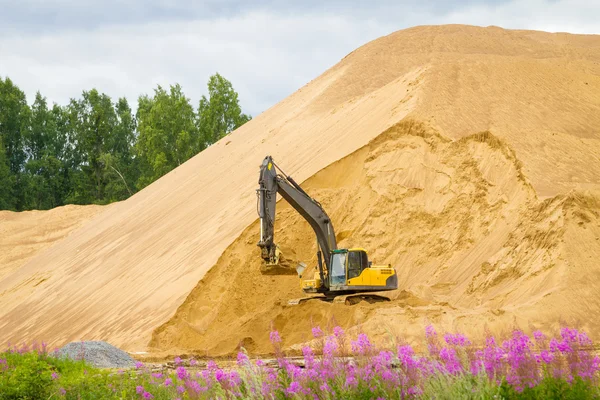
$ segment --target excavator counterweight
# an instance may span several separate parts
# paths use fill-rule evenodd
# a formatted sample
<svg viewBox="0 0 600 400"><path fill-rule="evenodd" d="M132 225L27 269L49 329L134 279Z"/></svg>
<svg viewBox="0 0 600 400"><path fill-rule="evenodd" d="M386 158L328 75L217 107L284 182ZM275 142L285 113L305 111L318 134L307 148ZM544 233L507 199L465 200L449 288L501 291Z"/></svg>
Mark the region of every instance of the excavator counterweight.
<svg viewBox="0 0 600 400"><path fill-rule="evenodd" d="M315 233L318 242L316 271L313 279L301 280L301 287L304 293L321 295L297 300L291 300L289 304L297 304L314 299L338 303L353 304L357 301L390 301L387 297L375 294L372 292L395 290L398 286L396 270L390 265L374 266L369 260L366 252L363 248L338 249L333 223L319 202L311 197L289 176L284 173L274 162L271 156L266 156L261 165L257 192L258 200L258 212L260 219L260 239L258 243L264 263L263 273L269 273L276 270L284 257L274 240L274 225L276 213L276 197L279 193L310 225ZM300 279L306 266L302 263L296 268Z"/></svg>

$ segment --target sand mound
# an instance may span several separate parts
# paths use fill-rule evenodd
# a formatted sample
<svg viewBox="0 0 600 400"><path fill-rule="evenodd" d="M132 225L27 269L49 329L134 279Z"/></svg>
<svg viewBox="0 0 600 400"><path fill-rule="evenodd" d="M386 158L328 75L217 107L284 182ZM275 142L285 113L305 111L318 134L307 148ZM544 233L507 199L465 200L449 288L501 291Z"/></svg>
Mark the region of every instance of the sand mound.
<svg viewBox="0 0 600 400"><path fill-rule="evenodd" d="M126 350L143 351L151 340L154 346L230 351L240 340L258 351L266 348L259 336L268 321L273 321L293 343L300 341L314 308L293 312L264 305L298 294L296 277L257 277L258 257L248 257L254 247L255 191L260 160L269 153L300 182L312 176L308 186L333 215L343 245L356 242L370 250L374 261L393 262L400 271L403 289L392 306L358 306L339 322L349 326L361 322L374 328L386 321L421 321L422 316L474 327L483 319L504 326L515 316L524 321L531 316L556 317L552 306L574 292L588 295L573 271L589 281L596 268L574 249L597 252L594 195L580 194L600 187L599 133L600 119L600 37L460 26L417 27L389 35L359 48L305 87L131 198L113 207L0 282L0 341L44 339L58 345L77 339L106 340ZM280 222L288 221L296 232L279 225L289 260L306 259L313 253L307 231L284 206ZM397 136L386 130L408 117L430 126ZM240 327L236 338L230 327L211 343L205 330L229 324ZM30 278L44 270L48 279L34 287ZM194 288L203 277L209 297ZM230 307L218 299L237 300L241 307ZM254 286L242 286L236 276L245 276ZM328 320L330 309L323 305L319 315ZM227 281L217 279L220 273L233 273ZM249 289L257 291L255 296L246 297ZM331 164L327 173L317 173Z"/></svg>
<svg viewBox="0 0 600 400"><path fill-rule="evenodd" d="M557 325L561 318L581 318L585 328L598 332L600 308L590 315L561 301L581 289L579 274L567 260L580 262L564 244L571 232L580 237L579 249L600 246L593 233L599 234L600 198L578 195L563 196L541 202L523 175L521 166L510 147L488 132L468 136L458 141L450 141L419 124L403 122L386 131L366 146L324 169L302 185L322 203L334 221L341 247L365 246L374 261L394 264L399 275L399 290L391 293L392 303L374 305L363 303L352 307L315 302L293 307L285 306L288 299L302 296L297 277L263 276L259 273L261 261L257 247L258 223L254 223L229 247L168 323L156 330L151 346L214 354L233 352L241 345L253 352L268 352L271 348L268 338L269 329L279 329L287 347L308 340L313 325L327 326L336 323L346 328L368 332L381 339L389 332L406 336L421 336L424 325L429 321L451 329L482 332L484 328L505 329L516 319L523 323ZM284 249L295 249L294 257L316 265L314 234L308 225L286 202L281 202L276 228L276 238ZM552 305L541 315L535 315L541 304ZM600 284L588 285L588 290L600 290Z"/></svg>
<svg viewBox="0 0 600 400"><path fill-rule="evenodd" d="M0 281L4 278L17 270L31 258L43 250L69 235L72 231L78 228L86 221L104 209L105 207L92 205L82 206L69 205L46 211L30 211L17 213L9 211L0 211Z"/></svg>

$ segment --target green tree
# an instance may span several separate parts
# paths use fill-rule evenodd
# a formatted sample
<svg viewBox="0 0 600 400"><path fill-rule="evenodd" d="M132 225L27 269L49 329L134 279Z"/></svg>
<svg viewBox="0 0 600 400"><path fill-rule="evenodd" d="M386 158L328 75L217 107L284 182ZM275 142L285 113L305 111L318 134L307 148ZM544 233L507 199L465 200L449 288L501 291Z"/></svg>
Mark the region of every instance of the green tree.
<svg viewBox="0 0 600 400"><path fill-rule="evenodd" d="M209 78L208 86L209 98L202 96L198 109L198 128L203 139L205 147L214 143L232 131L236 129L251 119L250 116L242 113L238 98L238 94L233 88L232 83L217 73Z"/></svg>
<svg viewBox="0 0 600 400"><path fill-rule="evenodd" d="M78 100L71 99L69 107L72 141L75 147L74 157L79 168L74 175L74 190L69 200L79 204L100 203L105 202L105 188L107 183L105 179L105 159L104 154L109 152L109 145L112 133L117 123L117 117L110 97L105 94L101 94L95 89L83 92L82 99Z"/></svg>
<svg viewBox="0 0 600 400"><path fill-rule="evenodd" d="M49 139L55 136L55 132L52 132L55 128L49 118L50 114L47 105L47 101L38 91L31 109L31 114L29 127L24 133L24 148L28 159L40 160L42 157L48 143Z"/></svg>
<svg viewBox="0 0 600 400"><path fill-rule="evenodd" d="M25 95L8 77L4 80L0 79L0 135L4 142L10 169L13 174L18 174L22 170L26 157L23 146L23 129L28 125L29 111L29 107L27 104Z"/></svg>
<svg viewBox="0 0 600 400"><path fill-rule="evenodd" d="M138 109L135 118L126 99L121 97L114 105L109 96L96 90L84 91L80 99L72 99L65 108L55 104L50 109L46 99L38 91L30 108L25 95L9 78L0 79L0 208L20 210L29 209L46 209L69 203L105 203L125 199L186 161L250 119L241 110L237 94L230 82L216 73L208 82L208 97L202 96L197 114L179 85L170 86L167 91L158 85L153 96L139 96Z"/></svg>
<svg viewBox="0 0 600 400"><path fill-rule="evenodd" d="M195 114L189 99L185 96L179 84L170 87L168 92L159 85L155 90L154 97L141 96L138 101L137 119L138 123L138 134L136 149L140 165L140 176L137 187L141 189L183 163L203 149L200 142L197 129L195 125Z"/></svg>
<svg viewBox="0 0 600 400"><path fill-rule="evenodd" d="M102 159L105 170L105 179L107 183L105 192L107 201L113 201L122 200L132 195L135 190L135 184L139 175L137 161L134 156L134 146L136 138L136 122L129 104L125 98L120 98L115 105L115 110L117 121L112 133L107 142L107 151L103 154Z"/></svg>
<svg viewBox="0 0 600 400"><path fill-rule="evenodd" d="M61 147L59 143L61 136L58 131L58 126L54 110L48 110L46 99L38 92L31 108L30 123L23 133L24 143L24 148L27 158L20 183L23 194L23 202L22 209L48 209L64 204L64 178L65 166L60 158Z"/></svg>
<svg viewBox="0 0 600 400"><path fill-rule="evenodd" d="M25 95L9 78L4 79L0 78L0 138L4 144L5 154L8 164L12 182L10 200L11 208L18 210L22 210L24 206L24 190L26 177L23 176L23 169L26 158L23 143L23 131L27 129L29 123L30 111Z"/></svg>
<svg viewBox="0 0 600 400"><path fill-rule="evenodd" d="M10 209L14 209L13 184L13 178L11 174L10 169L3 142L0 136L0 210Z"/></svg>

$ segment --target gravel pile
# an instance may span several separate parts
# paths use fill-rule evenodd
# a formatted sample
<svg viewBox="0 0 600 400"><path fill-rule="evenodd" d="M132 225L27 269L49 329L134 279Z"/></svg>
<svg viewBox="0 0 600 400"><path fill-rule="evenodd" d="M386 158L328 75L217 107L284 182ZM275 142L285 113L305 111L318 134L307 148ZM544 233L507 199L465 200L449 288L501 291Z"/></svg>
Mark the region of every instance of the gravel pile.
<svg viewBox="0 0 600 400"><path fill-rule="evenodd" d="M104 341L85 341L81 342L73 342L66 345L60 349L58 353L60 357L68 357L75 360L85 359L90 364L99 368L126 368L135 366L135 360L126 352Z"/></svg>

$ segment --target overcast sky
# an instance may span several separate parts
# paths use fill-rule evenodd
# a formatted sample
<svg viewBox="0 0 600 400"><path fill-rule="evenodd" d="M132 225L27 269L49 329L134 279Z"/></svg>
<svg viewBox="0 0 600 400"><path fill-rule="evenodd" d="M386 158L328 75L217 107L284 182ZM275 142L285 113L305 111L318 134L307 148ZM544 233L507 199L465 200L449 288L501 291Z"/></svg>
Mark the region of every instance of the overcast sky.
<svg viewBox="0 0 600 400"><path fill-rule="evenodd" d="M37 89L50 100L62 104L94 87L114 98L126 96L134 107L140 93L151 93L156 86L180 83L196 107L210 75L218 71L232 82L239 94L243 110L256 116L310 81L360 45L390 32L417 25L456 23L578 33L600 33L600 0L514 0L428 1L388 0L355 1L349 0L260 1L240 0L178 1L159 0L0 0L0 76L9 77L26 93L30 102Z"/></svg>

